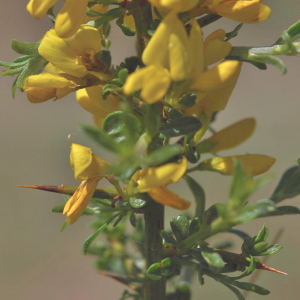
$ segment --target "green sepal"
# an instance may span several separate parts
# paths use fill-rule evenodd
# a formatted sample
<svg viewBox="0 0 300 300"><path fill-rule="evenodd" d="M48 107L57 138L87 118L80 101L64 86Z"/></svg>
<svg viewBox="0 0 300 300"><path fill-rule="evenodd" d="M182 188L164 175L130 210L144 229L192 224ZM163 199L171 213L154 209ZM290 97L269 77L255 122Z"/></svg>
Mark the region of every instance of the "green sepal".
<svg viewBox="0 0 300 300"><path fill-rule="evenodd" d="M193 147L188 144L184 144L184 148L185 156L190 163L194 163L193 164L198 162L200 158L200 155L196 152L194 147ZM193 136L186 136L188 139Z"/></svg>
<svg viewBox="0 0 300 300"><path fill-rule="evenodd" d="M224 58L227 60L237 60L243 62L249 63L256 67L260 70L267 70L267 66L266 63L264 63L243 58L239 56L235 55L230 55Z"/></svg>
<svg viewBox="0 0 300 300"><path fill-rule="evenodd" d="M103 24L102 27L102 37L105 39L107 39L109 35L111 30L111 26L109 22L107 22Z"/></svg>
<svg viewBox="0 0 300 300"><path fill-rule="evenodd" d="M254 242L257 243L261 242L265 242L266 241L269 234L269 232L268 228L264 223L263 227L255 238Z"/></svg>
<svg viewBox="0 0 300 300"><path fill-rule="evenodd" d="M142 125L139 119L132 114L120 111L118 111L108 115L103 122L103 132L109 136L110 138L114 140L115 144L118 144L122 148L127 149L131 149L135 144L138 140L143 131Z"/></svg>
<svg viewBox="0 0 300 300"><path fill-rule="evenodd" d="M151 200L147 193L135 193L130 197L129 202L132 207L136 209L139 209L143 207L147 204L147 201Z"/></svg>
<svg viewBox="0 0 300 300"><path fill-rule="evenodd" d="M185 109L192 107L196 104L197 95L193 93L185 95L179 99L178 104L181 107Z"/></svg>
<svg viewBox="0 0 300 300"><path fill-rule="evenodd" d="M104 224L89 237L86 240L83 245L83 248L82 249L84 254L86 255L88 249L91 244L101 232L105 229L106 229L106 228L108 224L106 223Z"/></svg>
<svg viewBox="0 0 300 300"><path fill-rule="evenodd" d="M160 235L162 239L163 245L176 245L177 243L176 241L171 234L167 233L165 230L161 230L160 233Z"/></svg>
<svg viewBox="0 0 300 300"><path fill-rule="evenodd" d="M19 42L14 39L13 39L11 43L11 47L16 53L24 55L39 55L38 49L40 45L40 43Z"/></svg>
<svg viewBox="0 0 300 300"><path fill-rule="evenodd" d="M53 6L49 8L47 12L47 16L49 17L53 24L55 24L56 18L55 14L54 16L54 10L53 12L54 6Z"/></svg>
<svg viewBox="0 0 300 300"><path fill-rule="evenodd" d="M191 116L185 116L170 121L164 124L160 127L160 131L163 136L167 138L175 137L194 133L201 129L202 125L199 119L195 117Z"/></svg>
<svg viewBox="0 0 300 300"><path fill-rule="evenodd" d="M196 218L197 216L200 220L203 218L205 210L205 193L203 189L200 185L200 184L196 182L193 178L187 175L183 175L185 176L183 177L188 185L194 196L196 204L195 217Z"/></svg>
<svg viewBox="0 0 300 300"><path fill-rule="evenodd" d="M109 150L117 153L120 152L120 148L113 138L112 138L104 132L98 128L97 127L85 124L79 124L78 127L81 130L85 133L95 141L99 144L105 148Z"/></svg>
<svg viewBox="0 0 300 300"><path fill-rule="evenodd" d="M182 111L172 108L173 109L171 109L168 111L167 112L168 117L172 120L177 119L183 117L184 117L184 115Z"/></svg>
<svg viewBox="0 0 300 300"><path fill-rule="evenodd" d="M286 199L295 197L296 196L300 194L300 166L295 166L286 170L284 174L282 176L276 188L270 198L270 199L276 203L278 203Z"/></svg>
<svg viewBox="0 0 300 300"><path fill-rule="evenodd" d="M190 223L189 228L189 236L193 234L199 230L200 228L200 223L199 218L197 218L193 219Z"/></svg>
<svg viewBox="0 0 300 300"><path fill-rule="evenodd" d="M117 19L116 23L118 26L126 36L134 36L136 31L127 26L122 23L124 23L124 19L122 16L121 18Z"/></svg>
<svg viewBox="0 0 300 300"><path fill-rule="evenodd" d="M189 219L185 216L179 216L175 219L176 218L172 218L170 222L171 228L175 237L178 243L185 239L189 236Z"/></svg>
<svg viewBox="0 0 300 300"><path fill-rule="evenodd" d="M96 17L99 17L105 15L105 14L99 12L92 9L93 8L88 7L86 10L85 14L89 17L94 17L92 18Z"/></svg>
<svg viewBox="0 0 300 300"><path fill-rule="evenodd" d="M282 60L277 57L270 55L250 55L249 58L251 60L260 63L268 64L272 65L280 70L282 74L285 74L287 70Z"/></svg>
<svg viewBox="0 0 300 300"><path fill-rule="evenodd" d="M260 255L261 252L269 246L269 243L262 241L264 242L259 242L254 245L253 246L250 250L251 255L257 256Z"/></svg>

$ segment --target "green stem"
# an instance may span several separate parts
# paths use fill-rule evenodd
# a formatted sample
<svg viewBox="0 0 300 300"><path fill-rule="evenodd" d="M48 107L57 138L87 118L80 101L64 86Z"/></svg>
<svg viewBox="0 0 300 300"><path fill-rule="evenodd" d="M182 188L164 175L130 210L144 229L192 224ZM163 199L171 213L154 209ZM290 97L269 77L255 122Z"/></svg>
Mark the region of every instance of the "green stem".
<svg viewBox="0 0 300 300"><path fill-rule="evenodd" d="M147 269L153 264L158 262L162 260L162 251L163 249L162 240L160 235L160 231L164 229L164 206L159 204L154 201L149 201L147 205L147 210L144 215L145 221L145 242L147 246L146 251L146 255ZM159 280L153 280L148 277L146 279L146 283L145 300L165 300L165 294L166 282L165 277Z"/></svg>

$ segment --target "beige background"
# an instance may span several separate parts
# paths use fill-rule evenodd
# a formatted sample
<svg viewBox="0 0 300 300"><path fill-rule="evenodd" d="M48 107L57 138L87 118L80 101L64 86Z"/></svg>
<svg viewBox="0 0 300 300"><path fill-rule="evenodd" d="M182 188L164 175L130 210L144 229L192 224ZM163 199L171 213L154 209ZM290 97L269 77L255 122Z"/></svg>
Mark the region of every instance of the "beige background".
<svg viewBox="0 0 300 300"><path fill-rule="evenodd" d="M78 122L91 123L91 116L81 109L72 95L56 102L51 101L38 105L34 105L28 102L25 95L17 91L15 100L11 96L10 89L13 78L1 78L0 122L1 150L0 168L1 172L0 249L0 299L9 300L29 299L34 300L78 300L82 299L117 300L123 290L121 285L99 276L93 267L93 257L85 257L80 251L83 240L92 233L87 226L89 219L83 218L60 234L59 230L64 220L63 216L51 213L51 207L62 202L61 195L17 188L16 184L45 184L56 185L65 184L76 185L72 171L69 165L69 146L67 137L70 132L77 131L76 126ZM251 139L236 149L221 154L261 153L276 157L278 162L270 171L278 177L300 157L299 140L299 59L294 57L284 59L289 73L283 77L274 67L269 67L267 71L260 71L250 65L244 65L239 81L225 112L219 116L215 128L220 129L243 118L255 116L258 123L257 130ZM283 250L269 260L269 264L290 273L286 276L263 272L260 277L260 284L273 292L265 299L298 299L299 291L299 274L300 263L298 259L300 242L299 233L300 220L297 216L266 219L266 222L270 229L270 240L280 228L284 228L285 233L279 243L285 246ZM40 39L46 31L51 28L51 22L46 17L36 22L25 10L27 0L8 1L2 0L0 16L1 35L0 56L1 61L11 61L17 56L10 48L11 39L34 42ZM237 38L232 41L236 45L255 45L260 46L272 44L285 29L299 18L300 0L273 1L264 0L274 10L272 15L264 24L245 25ZM201 173L196 176L206 190L208 205L217 202L226 201L229 178L216 174ZM234 295L223 286L208 279L202 289L195 283L193 299L234 299ZM134 54L134 39L124 39L118 28L111 32L113 63L119 63L123 58ZM232 30L238 23L224 19L203 30L206 35L215 29L222 27L228 31ZM92 147L97 154L106 157L93 142L78 132L72 139L77 142ZM253 235L257 233L263 223L261 219L240 227ZM277 179L254 196L253 200L267 198L275 187ZM292 200L287 200L285 204L299 205L299 197ZM168 219L177 215L176 211L169 209ZM237 245L234 251L239 252L240 240L236 239ZM183 195L182 188L186 186L182 183L177 189ZM261 296L251 295L248 299L257 299Z"/></svg>

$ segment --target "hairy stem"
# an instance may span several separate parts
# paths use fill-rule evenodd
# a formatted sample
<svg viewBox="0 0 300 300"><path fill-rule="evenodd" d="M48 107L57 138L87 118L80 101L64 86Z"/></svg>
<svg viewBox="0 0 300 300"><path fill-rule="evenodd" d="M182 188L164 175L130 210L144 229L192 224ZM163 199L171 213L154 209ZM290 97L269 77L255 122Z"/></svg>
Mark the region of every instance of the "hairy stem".
<svg viewBox="0 0 300 300"><path fill-rule="evenodd" d="M154 201L149 201L147 205L147 210L144 215L145 221L145 242L147 246L146 251L146 256L147 268L153 264L157 262L162 260L162 253L163 247L160 232L164 227L164 206L159 204ZM166 282L165 277L157 281L151 280L148 276L146 279L146 283L145 300L164 300L166 292L165 293Z"/></svg>

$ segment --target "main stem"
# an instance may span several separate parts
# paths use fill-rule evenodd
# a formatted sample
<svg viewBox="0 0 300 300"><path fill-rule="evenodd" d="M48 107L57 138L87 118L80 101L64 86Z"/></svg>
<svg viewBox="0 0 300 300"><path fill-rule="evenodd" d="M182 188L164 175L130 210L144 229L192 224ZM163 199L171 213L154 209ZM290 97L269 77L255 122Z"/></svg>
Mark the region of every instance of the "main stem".
<svg viewBox="0 0 300 300"><path fill-rule="evenodd" d="M145 223L145 242L147 246L146 251L146 255L147 269L153 264L158 262L162 260L162 253L163 249L162 240L160 235L160 231L164 228L164 206L159 204L154 201L149 201L147 205L147 210L144 215ZM159 280L153 280L146 276L146 283L145 300L165 300L166 290L166 281L164 276Z"/></svg>

